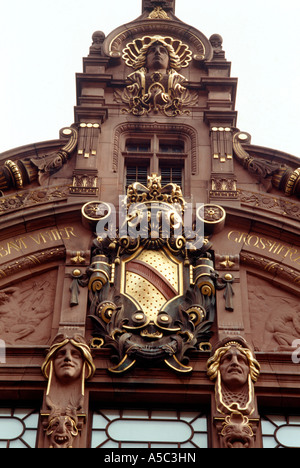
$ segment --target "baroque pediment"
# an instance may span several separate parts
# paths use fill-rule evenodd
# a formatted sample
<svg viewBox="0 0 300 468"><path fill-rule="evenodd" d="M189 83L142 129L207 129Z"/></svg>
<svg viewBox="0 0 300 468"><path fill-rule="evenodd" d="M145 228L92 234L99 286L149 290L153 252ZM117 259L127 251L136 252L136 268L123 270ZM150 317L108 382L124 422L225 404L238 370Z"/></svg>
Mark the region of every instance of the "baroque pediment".
<svg viewBox="0 0 300 468"><path fill-rule="evenodd" d="M105 39L103 43L103 51L105 55L115 59L120 59L127 44L140 37L160 35L167 36L187 43L192 52L194 60L199 61L210 60L213 55L213 48L206 36L197 29L187 25L177 18L169 11L166 16L162 14L155 16L146 12L140 17L130 23L120 27L110 33Z"/></svg>

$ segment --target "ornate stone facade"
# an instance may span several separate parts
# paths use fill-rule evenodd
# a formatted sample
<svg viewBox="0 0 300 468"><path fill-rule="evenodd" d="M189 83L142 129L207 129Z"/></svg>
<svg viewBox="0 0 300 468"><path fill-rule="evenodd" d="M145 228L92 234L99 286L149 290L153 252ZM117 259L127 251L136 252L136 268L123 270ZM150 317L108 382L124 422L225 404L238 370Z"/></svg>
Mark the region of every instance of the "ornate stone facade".
<svg viewBox="0 0 300 468"><path fill-rule="evenodd" d="M142 0L142 16L106 35L96 30L83 64L83 72L76 75L77 97L74 123L60 131L59 139L8 151L0 156L0 388L0 433L5 435L0 445L48 448L130 447L219 448L252 448L299 445L286 437L287 431L299 431L300 339L299 308L300 264L299 225L300 159L278 151L252 145L250 135L237 129L236 95L237 79L230 76L230 68L219 33L209 37L175 17L175 0ZM143 431L148 424L155 428L153 440L148 440ZM4 422L9 430L1 431Z"/></svg>

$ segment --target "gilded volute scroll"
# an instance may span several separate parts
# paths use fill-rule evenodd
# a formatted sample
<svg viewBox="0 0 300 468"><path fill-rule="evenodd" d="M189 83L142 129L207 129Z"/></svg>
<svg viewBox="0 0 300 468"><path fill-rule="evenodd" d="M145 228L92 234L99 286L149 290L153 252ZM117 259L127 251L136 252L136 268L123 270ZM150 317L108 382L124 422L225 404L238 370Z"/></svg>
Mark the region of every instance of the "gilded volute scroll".
<svg viewBox="0 0 300 468"><path fill-rule="evenodd" d="M268 158L260 158L255 156L251 156L246 150L244 146L251 143L251 136L249 133L237 131L233 137L233 148L235 156L239 163L250 173L256 176L266 188L268 193L273 187L284 193L288 197L295 196L300 197L300 167L292 167L279 161L271 160Z"/></svg>

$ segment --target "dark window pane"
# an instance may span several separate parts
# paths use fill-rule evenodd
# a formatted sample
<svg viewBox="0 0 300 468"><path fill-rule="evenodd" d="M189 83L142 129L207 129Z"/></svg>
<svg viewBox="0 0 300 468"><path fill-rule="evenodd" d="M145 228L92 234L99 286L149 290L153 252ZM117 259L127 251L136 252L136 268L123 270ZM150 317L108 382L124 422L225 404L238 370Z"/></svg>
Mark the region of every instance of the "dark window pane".
<svg viewBox="0 0 300 468"><path fill-rule="evenodd" d="M169 183L173 183L182 186L182 169L181 167L177 167L161 166L162 185L166 185Z"/></svg>
<svg viewBox="0 0 300 468"><path fill-rule="evenodd" d="M131 185L136 182L138 182L144 185L147 185L148 167L147 165L129 165L127 166L126 177L126 190L130 184Z"/></svg>

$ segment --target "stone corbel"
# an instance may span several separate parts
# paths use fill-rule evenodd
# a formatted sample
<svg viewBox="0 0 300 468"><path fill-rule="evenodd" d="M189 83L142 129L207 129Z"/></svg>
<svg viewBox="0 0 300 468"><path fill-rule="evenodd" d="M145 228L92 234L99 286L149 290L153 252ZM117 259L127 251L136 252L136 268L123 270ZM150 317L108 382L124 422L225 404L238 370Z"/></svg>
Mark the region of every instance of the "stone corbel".
<svg viewBox="0 0 300 468"><path fill-rule="evenodd" d="M78 436L83 427L86 418L85 407L85 381L94 375L95 368L89 347L83 337L79 335L75 335L71 337L61 334L54 339L42 367L42 372L48 383L42 411L41 410L42 423L45 433L45 448L71 448L78 445Z"/></svg>

